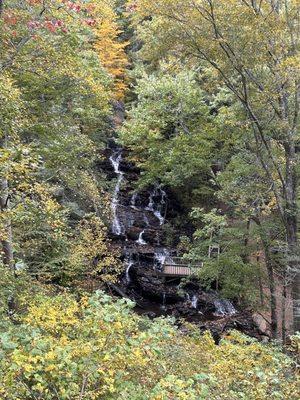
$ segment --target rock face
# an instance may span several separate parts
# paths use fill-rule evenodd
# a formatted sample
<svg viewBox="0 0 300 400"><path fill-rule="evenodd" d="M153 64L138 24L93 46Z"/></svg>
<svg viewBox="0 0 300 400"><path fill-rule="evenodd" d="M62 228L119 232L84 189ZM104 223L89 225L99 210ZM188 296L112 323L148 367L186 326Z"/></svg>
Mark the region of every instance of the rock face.
<svg viewBox="0 0 300 400"><path fill-rule="evenodd" d="M121 291L137 303L136 311L152 318L163 315L169 315L179 319L183 317L187 320L198 324L201 330L210 329L217 341L223 331L234 328L253 336L260 336L249 313L241 312L229 301L220 298L217 292L203 290L199 282L193 281L184 285L179 279L164 278L158 273L166 259L171 263L177 251L166 246L164 227L170 215L175 214L166 189L158 185L142 191L136 191L133 184L138 180L139 172L133 165L125 161L124 150L115 147L111 149L109 156L109 162L106 166L114 187L112 195L111 211L112 221L111 234L114 241L123 251L125 271L118 285Z"/></svg>

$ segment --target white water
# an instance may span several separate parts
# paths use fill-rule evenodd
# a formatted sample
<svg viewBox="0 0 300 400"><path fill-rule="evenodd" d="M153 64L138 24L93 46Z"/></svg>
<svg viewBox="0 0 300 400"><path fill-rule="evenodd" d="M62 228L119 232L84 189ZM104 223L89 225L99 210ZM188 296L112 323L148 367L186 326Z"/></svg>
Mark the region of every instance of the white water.
<svg viewBox="0 0 300 400"><path fill-rule="evenodd" d="M144 214L143 219L147 227L149 227L150 223L149 224L149 220L146 214Z"/></svg>
<svg viewBox="0 0 300 400"><path fill-rule="evenodd" d="M151 192L150 193L149 198L149 202L147 208L146 206L146 210L152 211L153 213L154 209L154 199L153 201L154 194L155 192L153 191Z"/></svg>
<svg viewBox="0 0 300 400"><path fill-rule="evenodd" d="M130 274L130 270L134 263L131 253L130 255L126 260L127 266L125 276L127 285L128 284L131 282Z"/></svg>
<svg viewBox="0 0 300 400"><path fill-rule="evenodd" d="M151 192L149 196L149 202L147 208L146 206L146 210L151 211L159 221L160 225L164 225L165 220L164 216L162 214L163 205L165 205L166 201L165 202L166 197L166 193L159 187L155 187ZM154 197L157 197L160 196L160 200L159 205L155 204Z"/></svg>
<svg viewBox="0 0 300 400"><path fill-rule="evenodd" d="M198 303L198 299L196 295L193 295L192 299L191 304L194 309L197 309Z"/></svg>
<svg viewBox="0 0 300 400"><path fill-rule="evenodd" d="M163 249L156 250L154 254L154 269L162 270L162 265L166 262L170 265L174 265L174 261L171 256L170 252L165 248L161 248Z"/></svg>
<svg viewBox="0 0 300 400"><path fill-rule="evenodd" d="M120 163L122 159L122 154L119 149L112 154L112 155L109 159L114 169L114 171L117 176L117 182L114 190L111 207L112 211L113 222L112 223L112 232L117 235L121 235L123 232L122 226L120 221L118 215L117 209L119 204L119 194L121 185L124 178L124 174L120 169Z"/></svg>
<svg viewBox="0 0 300 400"><path fill-rule="evenodd" d="M164 261L168 261L169 262L167 263L174 264L174 261L173 261L169 251L165 248L155 251L154 258L159 264L162 264L166 262Z"/></svg>
<svg viewBox="0 0 300 400"><path fill-rule="evenodd" d="M161 197L160 203L161 207L161 209L154 211L154 215L159 219L160 223L160 225L163 225L165 221L165 217L162 214L162 209L163 209L165 204L166 204L166 195L165 191L163 191L160 187L159 189Z"/></svg>
<svg viewBox="0 0 300 400"><path fill-rule="evenodd" d="M154 215L159 219L160 223L160 225L163 225L165 220L163 216L161 214L159 210L155 210L157 211L154 211Z"/></svg>
<svg viewBox="0 0 300 400"><path fill-rule="evenodd" d="M137 193L134 193L131 198L130 203L131 208L136 209L134 210L138 210L138 208L136 206L136 202L138 195Z"/></svg>
<svg viewBox="0 0 300 400"><path fill-rule="evenodd" d="M165 292L163 292L162 299L162 308L163 310L166 309L166 296Z"/></svg>
<svg viewBox="0 0 300 400"><path fill-rule="evenodd" d="M135 221L135 218L133 214L129 212L128 212L126 216L126 225L128 228L132 227Z"/></svg>
<svg viewBox="0 0 300 400"><path fill-rule="evenodd" d="M216 310L214 313L216 316L230 316L236 314L237 311L236 310L233 305L229 300L225 299L218 299L214 301L214 303Z"/></svg>
<svg viewBox="0 0 300 400"><path fill-rule="evenodd" d="M143 235L145 232L144 230L140 232L138 240L136 242L141 245L145 245L148 243L143 239Z"/></svg>

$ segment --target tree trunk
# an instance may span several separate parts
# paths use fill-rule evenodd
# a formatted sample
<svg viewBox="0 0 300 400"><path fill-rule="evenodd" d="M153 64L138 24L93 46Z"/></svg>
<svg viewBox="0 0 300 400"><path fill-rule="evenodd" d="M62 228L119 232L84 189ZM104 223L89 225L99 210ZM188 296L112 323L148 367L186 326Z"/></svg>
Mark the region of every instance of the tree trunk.
<svg viewBox="0 0 300 400"><path fill-rule="evenodd" d="M272 335L275 339L278 335L278 329L277 312L276 314L277 309L276 288L274 275L274 271L272 263L270 259L269 248L267 248L266 250L265 248L266 264L269 280L270 298L271 320L271 325Z"/></svg>
<svg viewBox="0 0 300 400"><path fill-rule="evenodd" d="M287 301L286 303L287 293L286 279L286 275L285 273L283 279L282 298L282 340L285 345L286 341L286 332L287 334L286 325L286 309Z"/></svg>
<svg viewBox="0 0 300 400"><path fill-rule="evenodd" d="M294 332L300 332L300 274L298 273L297 273L294 279L293 288L292 286L293 302L293 309L294 327Z"/></svg>
<svg viewBox="0 0 300 400"><path fill-rule="evenodd" d="M292 285L293 311L293 331L295 332L300 331L300 276L298 255L298 251L296 231L297 222L291 218L287 218L287 238L288 252L287 256L288 270L287 270L289 277L290 281L292 281Z"/></svg>
<svg viewBox="0 0 300 400"><path fill-rule="evenodd" d="M287 271L292 283L293 313L293 332L300 331L300 273L298 252L297 227L297 194L297 184L296 161L295 146L291 137L289 142L285 144L286 168L286 179L285 198L286 202L285 207L285 222L287 246Z"/></svg>
<svg viewBox="0 0 300 400"><path fill-rule="evenodd" d="M250 230L251 220L250 217L247 221L246 226L246 232L244 238L244 251L242 255L242 258L245 263L247 263L250 261L249 256L249 249L248 251L249 240Z"/></svg>
<svg viewBox="0 0 300 400"><path fill-rule="evenodd" d="M260 238L262 243L265 256L265 263L267 270L269 280L270 300L271 322L272 337L276 338L278 335L278 327L277 312L276 314L277 308L276 289L274 271L270 250L269 243L260 221L259 217L252 217L253 221L258 225L260 232Z"/></svg>
<svg viewBox="0 0 300 400"><path fill-rule="evenodd" d="M293 310L293 333L300 331L300 276L298 255L297 230L297 219L290 216L287 219L287 237L288 253L287 255L288 259L287 261L288 267L287 271L289 276L290 281L292 281L292 288Z"/></svg>
<svg viewBox="0 0 300 400"><path fill-rule="evenodd" d="M5 237L1 239L2 250L3 254L3 264L13 269L14 267L13 247L12 242L12 230L11 223L10 219L6 220L5 233ZM1 179L0 184L1 191L0 200L0 206L1 212L6 212L9 206L8 191L8 184L6 179Z"/></svg>
<svg viewBox="0 0 300 400"><path fill-rule="evenodd" d="M0 240L2 248L2 257L4 265L5 265L13 269L14 268L13 245L12 232L11 221L9 217L4 219L5 223L4 230L4 236ZM4 176L0 176L0 209L1 213L6 213L9 209L9 188L7 178ZM5 148L7 144L7 139L5 135L0 140L0 147Z"/></svg>
<svg viewBox="0 0 300 400"><path fill-rule="evenodd" d="M264 295L263 286L262 282L261 275L259 277L259 281L260 297L260 301L262 308L264 305ZM259 266L260 263L259 248L258 250L257 248L257 252L256 261Z"/></svg>

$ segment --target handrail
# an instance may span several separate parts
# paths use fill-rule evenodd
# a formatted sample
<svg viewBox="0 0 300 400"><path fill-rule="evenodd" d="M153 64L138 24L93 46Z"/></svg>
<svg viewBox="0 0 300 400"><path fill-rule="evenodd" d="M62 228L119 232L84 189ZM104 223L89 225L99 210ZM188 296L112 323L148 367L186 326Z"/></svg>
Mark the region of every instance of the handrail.
<svg viewBox="0 0 300 400"><path fill-rule="evenodd" d="M161 264L164 266L167 266L182 267L200 268L203 266L203 263L199 264L182 264L170 263L166 262Z"/></svg>
<svg viewBox="0 0 300 400"><path fill-rule="evenodd" d="M193 274L193 271L203 267L203 262L202 262L198 264L178 264L165 261L162 265L162 269L160 273L163 275L168 276L180 276L184 277L185 276L189 276Z"/></svg>
<svg viewBox="0 0 300 400"><path fill-rule="evenodd" d="M202 267L203 265L203 261L199 261L198 263L193 261L189 261L180 257L172 257L169 262L168 259L164 260L163 265L167 265L182 266L189 266ZM176 262L177 260L181 261L180 263ZM172 261L176 261L174 262Z"/></svg>

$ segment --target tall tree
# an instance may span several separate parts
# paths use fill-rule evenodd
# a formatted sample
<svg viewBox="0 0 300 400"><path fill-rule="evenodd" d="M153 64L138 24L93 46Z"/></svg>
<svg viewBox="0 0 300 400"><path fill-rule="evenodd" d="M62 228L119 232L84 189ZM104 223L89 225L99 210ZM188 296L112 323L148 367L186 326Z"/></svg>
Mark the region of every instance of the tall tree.
<svg viewBox="0 0 300 400"><path fill-rule="evenodd" d="M10 210L10 197L9 178L12 172L12 168L11 151L10 147L12 140L17 147L16 134L16 128L19 129L21 120L21 113L22 103L20 97L20 93L17 89L13 87L12 82L7 76L0 77L0 97L1 103L0 120L1 118L0 127L1 168L0 181L0 225L1 239L3 258L4 263L12 269L14 266L13 243Z"/></svg>
<svg viewBox="0 0 300 400"><path fill-rule="evenodd" d="M114 6L116 2L111 0L107 2L96 2L93 6L93 13L95 20L94 30L95 34L94 46L99 55L102 66L106 69L113 79L114 83L113 91L116 100L122 100L124 96L127 87L126 78L126 68L128 65L128 60L125 50L129 42L120 39L122 32L121 28L119 25L118 16Z"/></svg>

